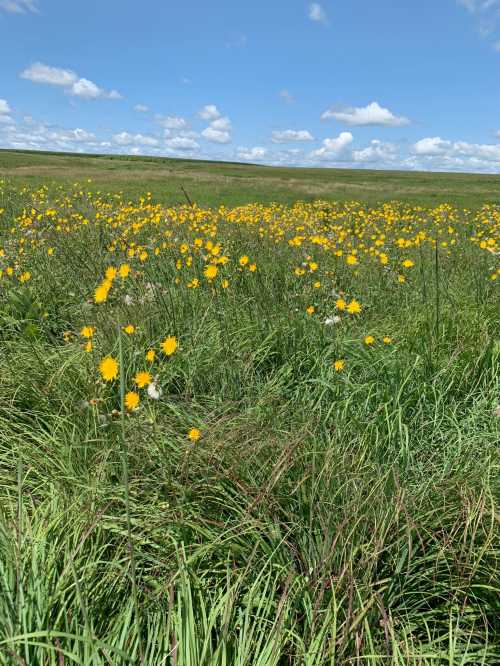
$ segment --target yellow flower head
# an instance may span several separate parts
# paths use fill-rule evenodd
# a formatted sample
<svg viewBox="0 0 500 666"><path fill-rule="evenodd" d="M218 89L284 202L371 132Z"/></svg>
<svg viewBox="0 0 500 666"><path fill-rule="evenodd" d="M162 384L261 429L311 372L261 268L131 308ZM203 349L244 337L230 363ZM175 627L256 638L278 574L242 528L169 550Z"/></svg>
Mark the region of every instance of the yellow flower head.
<svg viewBox="0 0 500 666"><path fill-rule="evenodd" d="M80 333L82 337L86 338L90 338L94 335L95 331L95 327L89 326L85 326L81 329Z"/></svg>
<svg viewBox="0 0 500 666"><path fill-rule="evenodd" d="M161 348L165 355L170 356L174 354L177 348L177 340L175 336L168 336L161 344Z"/></svg>
<svg viewBox="0 0 500 666"><path fill-rule="evenodd" d="M109 286L108 288L107 284L102 283L102 284L98 286L95 290L94 295L94 300L96 304L102 303L106 301L108 296L109 290Z"/></svg>
<svg viewBox="0 0 500 666"><path fill-rule="evenodd" d="M151 349L147 351L145 357L148 362L153 362L155 358L156 354L156 352L152 349Z"/></svg>
<svg viewBox="0 0 500 666"><path fill-rule="evenodd" d="M134 333L136 329L134 325L133 324L129 324L124 327L123 326L123 330L126 334L130 335L134 334Z"/></svg>
<svg viewBox="0 0 500 666"><path fill-rule="evenodd" d="M130 391L125 394L124 400L125 406L128 411L133 411L138 407L140 400L139 394L134 391Z"/></svg>
<svg viewBox="0 0 500 666"><path fill-rule="evenodd" d="M383 339L384 344L391 344L392 340L393 339L389 336L384 336Z"/></svg>
<svg viewBox="0 0 500 666"><path fill-rule="evenodd" d="M239 262L240 266L242 266L242 267L248 264L249 262L249 257L245 255L244 255L240 257Z"/></svg>
<svg viewBox="0 0 500 666"><path fill-rule="evenodd" d="M117 273L117 269L111 266L106 269L105 274L106 279L111 281L116 277Z"/></svg>
<svg viewBox="0 0 500 666"><path fill-rule="evenodd" d="M345 364L345 361L341 359L337 360L333 363L334 370L337 372L341 372L344 368Z"/></svg>
<svg viewBox="0 0 500 666"><path fill-rule="evenodd" d="M100 373L104 381L111 381L117 378L118 374L118 363L113 357L109 356L101 360L99 367Z"/></svg>
<svg viewBox="0 0 500 666"><path fill-rule="evenodd" d="M188 439L193 442L197 442L200 439L201 435L201 431L197 428L191 428L188 432Z"/></svg>
<svg viewBox="0 0 500 666"><path fill-rule="evenodd" d="M335 303L337 308L338 309L342 311L346 309L347 308L347 304L345 300L342 298L338 298Z"/></svg>
<svg viewBox="0 0 500 666"><path fill-rule="evenodd" d="M414 262L412 260L408 259L407 259L403 261L402 264L404 268L410 268L414 266Z"/></svg>
<svg viewBox="0 0 500 666"><path fill-rule="evenodd" d="M134 382L139 388L143 388L147 385L151 383L152 379L152 375L146 371L138 371L134 377Z"/></svg>
<svg viewBox="0 0 500 666"><path fill-rule="evenodd" d="M364 339L364 343L369 346L374 344L375 340L375 338L371 335L367 335Z"/></svg>
<svg viewBox="0 0 500 666"><path fill-rule="evenodd" d="M223 279L221 283L221 287L224 289L227 289L229 286L229 281L227 279Z"/></svg>
<svg viewBox="0 0 500 666"><path fill-rule="evenodd" d="M347 305L347 312L350 314L356 314L360 313L362 309L360 303L354 299Z"/></svg>
<svg viewBox="0 0 500 666"><path fill-rule="evenodd" d="M307 314L309 315L313 315L315 311L315 307L311 305L306 310Z"/></svg>
<svg viewBox="0 0 500 666"><path fill-rule="evenodd" d="M204 275L208 280L212 280L217 276L218 270L217 266L212 264L208 264L210 265L207 265L204 271Z"/></svg>
<svg viewBox="0 0 500 666"><path fill-rule="evenodd" d="M130 273L130 265L126 263L122 263L124 264L121 264L119 270L119 274L122 279L125 279Z"/></svg>

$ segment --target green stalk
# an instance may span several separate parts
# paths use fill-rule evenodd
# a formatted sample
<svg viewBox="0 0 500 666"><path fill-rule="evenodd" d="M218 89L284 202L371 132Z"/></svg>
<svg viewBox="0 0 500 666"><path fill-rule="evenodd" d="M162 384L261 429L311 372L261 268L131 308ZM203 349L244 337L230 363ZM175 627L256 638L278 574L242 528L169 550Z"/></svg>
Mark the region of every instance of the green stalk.
<svg viewBox="0 0 500 666"><path fill-rule="evenodd" d="M125 379L123 353L122 336L120 328L118 326L119 358L120 400L120 421L121 425L120 432L120 448L122 467L122 475L125 498L125 502L127 526L127 537L130 563L132 586L132 591L139 651L140 659L140 663L143 664L144 660L141 637L141 622L139 610L138 593L136 571L135 553L132 538L132 531L130 505L130 494L128 460L128 449L125 431Z"/></svg>

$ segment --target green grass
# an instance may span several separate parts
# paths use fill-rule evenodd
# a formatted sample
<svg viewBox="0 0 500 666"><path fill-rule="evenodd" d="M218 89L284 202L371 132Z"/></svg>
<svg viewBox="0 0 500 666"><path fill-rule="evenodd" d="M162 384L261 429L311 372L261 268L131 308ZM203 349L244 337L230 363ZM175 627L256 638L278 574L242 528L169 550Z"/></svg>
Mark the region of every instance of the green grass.
<svg viewBox="0 0 500 666"><path fill-rule="evenodd" d="M181 243L211 232L192 226L192 210L177 211L185 222L150 222L133 234L128 224L114 228L107 218L119 219L116 198L104 217L96 219L95 198L67 192L66 204L52 187L47 196L7 185L0 192L0 244L6 252L1 265L32 273L27 283L3 275L0 288L0 664L59 666L63 664L172 666L475 665L499 664L498 415L500 355L498 294L490 275L496 258L469 240L479 228L494 236L494 206L476 218L451 211L442 226L428 209L408 232L408 208L394 206L395 220L386 228L389 270L363 257L358 271L312 242L297 248L256 232L259 226L217 218L217 239L229 256L230 289L212 288L203 277L203 259L193 251L193 266L176 269ZM174 333L180 349L155 364L163 394L158 402L143 396L140 411L125 416L122 401L136 371L144 367L144 351ZM117 235L149 249L148 261L131 260L136 277L114 284L107 302L96 306L91 297L107 266L127 260L124 249L109 250ZM382 212L323 205L323 224L333 228L341 219L353 243L367 213L383 229ZM362 302L362 314L344 317L339 326L324 326L323 317L335 311L333 287ZM391 241L419 229L457 243L434 250L431 242L400 251ZM98 382L98 361L108 353L120 360L120 377L108 386ZM83 160L80 182L100 159L8 153L7 160L41 160ZM176 168L265 173L264 168L176 163ZM94 353L84 353L78 333L85 323L97 327ZM298 279L292 271L310 254L319 262L318 271ZM402 285L395 278L404 257L416 262ZM146 204L122 215L140 222L152 215ZM237 259L245 253L258 265L256 273L240 270ZM252 195L251 184L234 191L231 179L227 201ZM151 249L166 237L173 240L157 257ZM200 289L186 289L187 274L201 280ZM185 435L194 426L203 436L195 445ZM139 328L132 337L120 332L131 321ZM124 161L111 161L125 184ZM333 372L332 361L346 359L345 371ZM70 233L63 230L73 213L78 221ZM372 349L362 342L369 332L377 339ZM359 179L398 177L371 172ZM141 186L154 192L159 183L153 179ZM317 308L313 317L304 312L312 302ZM131 170L139 170L144 162L131 160ZM140 179L124 195L132 199ZM57 220L43 211L57 209Z"/></svg>
<svg viewBox="0 0 500 666"><path fill-rule="evenodd" d="M56 182L67 184L92 178L96 186L105 191L124 191L128 197L136 198L149 189L156 200L167 204L186 203L181 187L185 188L192 200L203 206L240 205L255 201L289 203L299 200L312 201L319 198L339 201L358 200L372 205L382 201L401 200L420 205L431 206L446 202L456 205L475 208L486 203L500 204L500 176L490 175L340 169L288 168L165 158L102 155L98 156L21 151L0 150L0 177L7 176L19 185L35 186Z"/></svg>

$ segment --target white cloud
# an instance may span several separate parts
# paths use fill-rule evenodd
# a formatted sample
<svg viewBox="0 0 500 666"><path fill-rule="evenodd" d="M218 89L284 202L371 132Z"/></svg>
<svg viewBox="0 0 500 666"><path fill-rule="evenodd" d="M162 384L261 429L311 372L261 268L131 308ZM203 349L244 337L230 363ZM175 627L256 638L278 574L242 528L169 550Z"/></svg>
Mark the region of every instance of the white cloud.
<svg viewBox="0 0 500 666"><path fill-rule="evenodd" d="M36 62L22 72L20 76L35 83L45 84L59 86L70 86L78 80L76 73L70 70L49 66L39 62Z"/></svg>
<svg viewBox="0 0 500 666"><path fill-rule="evenodd" d="M415 158L424 160L423 164L428 167L443 169L454 169L476 171L498 171L500 167L500 144L476 144L463 141L455 141L445 140L439 137L429 137L418 141L411 147Z"/></svg>
<svg viewBox="0 0 500 666"><path fill-rule="evenodd" d="M277 143L282 143L294 141L311 141L315 139L308 130L296 130L287 129L289 130L277 131L272 131L272 142Z"/></svg>
<svg viewBox="0 0 500 666"><path fill-rule="evenodd" d="M26 13L28 12L37 13L38 11L36 4L36 0L0 0L0 9L10 13Z"/></svg>
<svg viewBox="0 0 500 666"><path fill-rule="evenodd" d="M357 150L353 150L352 154L354 162L362 163L387 162L391 162L397 158L397 148L392 144L388 143L384 143L378 140L372 140L369 146L363 149Z"/></svg>
<svg viewBox="0 0 500 666"><path fill-rule="evenodd" d="M117 99L122 99L120 94L117 90L106 91L90 80L79 76L72 70L49 66L40 62L36 62L21 72L20 77L35 83L57 86L63 87L68 94L86 99L96 99L100 98Z"/></svg>
<svg viewBox="0 0 500 666"><path fill-rule="evenodd" d="M220 144L226 144L231 142L231 135L230 133L232 128L230 119L226 116L222 116L222 115L215 105L206 105L198 114L201 118L211 121L208 127L201 132L201 136L208 141Z"/></svg>
<svg viewBox="0 0 500 666"><path fill-rule="evenodd" d="M439 137L430 137L419 140L415 143L413 147L413 152L418 155L437 155L445 153L447 149L451 142L444 141Z"/></svg>
<svg viewBox="0 0 500 666"><path fill-rule="evenodd" d="M261 160L266 156L267 152L266 148L257 146L250 148L240 147L237 151L237 157L245 161L257 161Z"/></svg>
<svg viewBox="0 0 500 666"><path fill-rule="evenodd" d="M102 91L96 84L89 80L84 78L80 78L74 83L72 85L70 89L70 94L81 97L87 99L96 99L102 95Z"/></svg>
<svg viewBox="0 0 500 666"><path fill-rule="evenodd" d="M494 133L497 138L500 138L500 129L498 130Z"/></svg>
<svg viewBox="0 0 500 666"><path fill-rule="evenodd" d="M81 128L67 129L49 126L43 123L39 123L28 117L21 126L7 125L3 133L0 127L0 140L6 147L19 148L89 152L95 151L97 145L95 135Z"/></svg>
<svg viewBox="0 0 500 666"><path fill-rule="evenodd" d="M352 126L371 125L386 126L390 126L394 127L408 125L410 120L403 116L397 116L387 109L382 107L377 102L373 102L364 107L354 107L342 109L337 109L331 108L324 112L321 117L322 120L334 119Z"/></svg>
<svg viewBox="0 0 500 666"><path fill-rule="evenodd" d="M126 146L134 144L145 146L157 146L159 143L158 139L145 135L139 134L141 133L134 134L125 131L113 135L112 139L115 144L122 146Z"/></svg>
<svg viewBox="0 0 500 666"><path fill-rule="evenodd" d="M313 21L321 23L327 26L328 18L326 12L321 4L314 2L309 4L309 18Z"/></svg>
<svg viewBox="0 0 500 666"><path fill-rule="evenodd" d="M198 112L198 116L204 120L209 121L216 120L221 117L221 113L220 113L215 105L209 104L211 105L206 105Z"/></svg>
<svg viewBox="0 0 500 666"><path fill-rule="evenodd" d="M200 147L198 143L193 139L186 137L175 137L166 141L166 145L170 148L176 151L191 151L196 150Z"/></svg>
<svg viewBox="0 0 500 666"><path fill-rule="evenodd" d="M8 103L5 99L0 99L0 115L8 114L12 111Z"/></svg>
<svg viewBox="0 0 500 666"><path fill-rule="evenodd" d="M158 121L161 125L167 129L180 130L189 126L185 118L178 116L167 116L163 117L158 117Z"/></svg>
<svg viewBox="0 0 500 666"><path fill-rule="evenodd" d="M138 104L134 106L134 110L139 113L146 113L149 111L149 107L145 105L141 104Z"/></svg>
<svg viewBox="0 0 500 666"><path fill-rule="evenodd" d="M285 102L289 104L293 102L294 101L294 97L293 96L287 89L283 89L278 93L280 98Z"/></svg>
<svg viewBox="0 0 500 666"><path fill-rule="evenodd" d="M73 129L68 131L69 138L73 138L75 141L84 142L94 140L96 136L92 133L80 128Z"/></svg>
<svg viewBox="0 0 500 666"><path fill-rule="evenodd" d="M5 99L0 99L0 123L9 124L14 122L10 116L11 109L8 103Z"/></svg>
<svg viewBox="0 0 500 666"><path fill-rule="evenodd" d="M214 143L225 144L231 142L231 137L229 132L216 129L214 129L211 125L201 132L201 136L207 140Z"/></svg>
<svg viewBox="0 0 500 666"><path fill-rule="evenodd" d="M226 132L231 131L231 122L228 117L222 117L215 120L210 123L210 127L215 130L225 131Z"/></svg>
<svg viewBox="0 0 500 666"><path fill-rule="evenodd" d="M349 132L341 132L337 138L328 138L323 141L321 148L312 151L311 156L316 158L325 159L330 159L340 157L346 150L347 146L353 142L353 135Z"/></svg>

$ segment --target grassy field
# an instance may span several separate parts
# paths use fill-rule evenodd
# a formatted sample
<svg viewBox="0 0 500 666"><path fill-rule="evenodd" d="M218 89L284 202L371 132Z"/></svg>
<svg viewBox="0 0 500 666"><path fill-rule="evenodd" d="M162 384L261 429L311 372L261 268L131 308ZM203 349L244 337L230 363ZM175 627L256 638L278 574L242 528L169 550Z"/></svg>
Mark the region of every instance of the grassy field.
<svg viewBox="0 0 500 666"><path fill-rule="evenodd" d="M0 161L0 255L0 663L8 665L282 666L365 665L493 665L500 662L498 475L500 338L498 177L278 169L240 165L1 152ZM183 203L182 184L197 205Z"/></svg>
<svg viewBox="0 0 500 666"><path fill-rule="evenodd" d="M125 191L127 197L140 197L146 190L151 192L156 200L169 205L186 202L182 187L187 191L192 200L202 206L241 205L258 201L262 203L292 203L298 200L311 201L319 198L342 201L359 200L372 205L383 201L400 200L418 205L435 206L443 203L476 208L487 203L500 204L500 175L395 172L371 170L283 168L241 164L149 157L111 156L97 156L0 150L0 177L7 177L20 185L28 184L33 187L55 181L67 184L91 178L98 187L105 191Z"/></svg>

